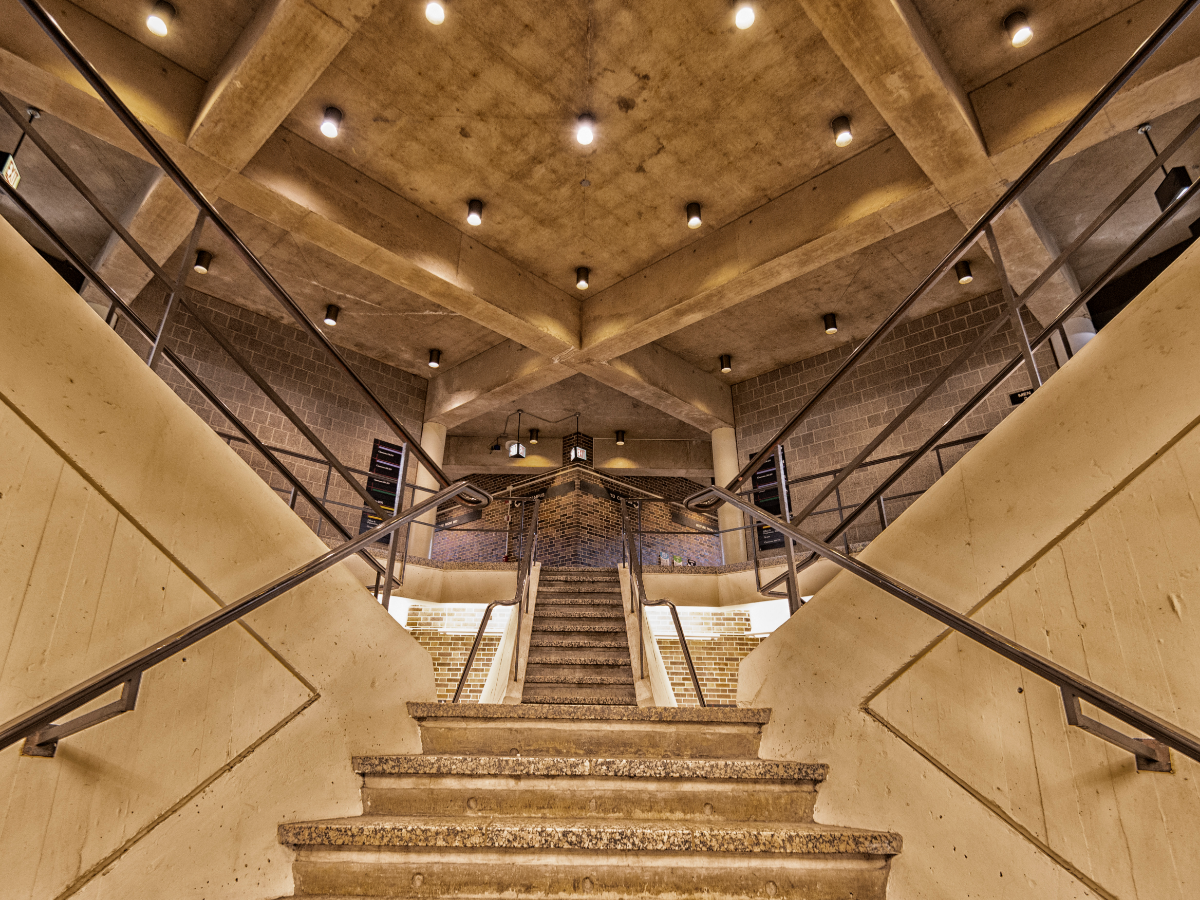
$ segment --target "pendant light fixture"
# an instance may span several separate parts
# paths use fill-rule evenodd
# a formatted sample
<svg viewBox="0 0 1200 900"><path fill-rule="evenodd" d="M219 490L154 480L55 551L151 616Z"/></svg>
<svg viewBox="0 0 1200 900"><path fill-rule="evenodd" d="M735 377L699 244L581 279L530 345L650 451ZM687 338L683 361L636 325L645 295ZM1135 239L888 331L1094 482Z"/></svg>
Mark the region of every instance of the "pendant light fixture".
<svg viewBox="0 0 1200 900"><path fill-rule="evenodd" d="M326 108L320 128L322 134L329 138L334 138L338 137L343 119L342 111L336 107L331 106Z"/></svg>
<svg viewBox="0 0 1200 900"><path fill-rule="evenodd" d="M475 226L479 226L482 221L483 202L478 199L471 199L468 204L468 209L467 220L470 225Z"/></svg>
<svg viewBox="0 0 1200 900"><path fill-rule="evenodd" d="M212 253L206 250L200 249L197 253L193 268L196 273L203 275L208 274L213 257Z"/></svg>
<svg viewBox="0 0 1200 900"><path fill-rule="evenodd" d="M508 450L508 455L510 459L522 459L526 457L526 449L519 439L521 427L521 417L522 411L518 409L517 436L517 440L510 443Z"/></svg>
<svg viewBox="0 0 1200 900"><path fill-rule="evenodd" d="M615 442L617 446L625 446L625 430L617 430L615 433L616 440Z"/></svg>
<svg viewBox="0 0 1200 900"><path fill-rule="evenodd" d="M160 38L168 35L170 28L176 17L176 9L168 2L156 2L146 20L147 29Z"/></svg>
<svg viewBox="0 0 1200 900"><path fill-rule="evenodd" d="M539 441L540 430L532 427L529 431L529 441L530 445L537 445Z"/></svg>
<svg viewBox="0 0 1200 900"><path fill-rule="evenodd" d="M1164 173L1164 180L1155 191L1155 196L1161 211L1165 212L1168 207L1176 200L1183 196L1192 187L1192 181L1185 166L1175 167L1169 170L1163 165L1162 169ZM1137 132L1146 138L1155 157L1159 155L1150 134L1151 123L1143 123L1137 127Z"/></svg>
<svg viewBox="0 0 1200 900"><path fill-rule="evenodd" d="M955 264L954 271L959 284L964 285L972 283L973 277L970 262L966 260L960 260Z"/></svg>
<svg viewBox="0 0 1200 900"><path fill-rule="evenodd" d="M428 367L436 369L440 367L441 352L440 349L430 349L429 356Z"/></svg>
<svg viewBox="0 0 1200 900"><path fill-rule="evenodd" d="M839 116L832 121L831 126L835 139L836 146L840 148L848 146L853 140L853 135L851 130L850 119L846 116Z"/></svg>
<svg viewBox="0 0 1200 900"><path fill-rule="evenodd" d="M323 320L325 325L332 327L337 325L340 308L336 305L331 304L327 306Z"/></svg>
<svg viewBox="0 0 1200 900"><path fill-rule="evenodd" d="M1033 34L1026 12L1022 10L1018 10L1009 14L1004 21L1004 27L1010 39L1012 46L1018 48L1026 46L1032 40Z"/></svg>
<svg viewBox="0 0 1200 900"><path fill-rule="evenodd" d="M831 312L824 315L823 320L825 333L828 335L833 335L838 332L838 328L836 314Z"/></svg>
<svg viewBox="0 0 1200 900"><path fill-rule="evenodd" d="M697 202L692 202L687 204L686 211L686 221L689 229L696 229L702 226L701 211L701 205Z"/></svg>
<svg viewBox="0 0 1200 900"><path fill-rule="evenodd" d="M731 355L725 354L720 356L720 371L725 374L732 372L731 359Z"/></svg>

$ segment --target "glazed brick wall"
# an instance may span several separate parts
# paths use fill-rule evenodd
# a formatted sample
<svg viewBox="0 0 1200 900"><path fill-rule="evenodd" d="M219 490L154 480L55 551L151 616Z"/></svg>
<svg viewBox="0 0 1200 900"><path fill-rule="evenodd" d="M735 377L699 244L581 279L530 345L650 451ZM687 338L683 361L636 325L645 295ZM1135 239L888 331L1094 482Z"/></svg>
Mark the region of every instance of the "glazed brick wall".
<svg viewBox="0 0 1200 900"><path fill-rule="evenodd" d="M188 297L301 417L346 466L367 470L374 438L395 442L389 429L367 406L344 375L327 362L324 352L297 328L191 290ZM314 457L320 455L186 311L177 305L164 340L264 443ZM422 426L427 382L423 379L350 350L339 348L352 367L396 417L418 437ZM154 368L211 427L226 434L236 431L166 360L162 360ZM354 508L331 507L353 535L359 528L361 499L335 475L330 480L329 499L352 504ZM166 291L152 281L133 306L152 327L160 320ZM247 445L236 441L231 446L273 487L284 492L286 481ZM320 497L325 486L326 467L284 458L308 488ZM149 344L122 319L118 330L135 351L147 356ZM296 511L315 529L318 522L315 513L301 501ZM322 534L328 534L329 526L322 525Z"/></svg>
<svg viewBox="0 0 1200 900"><path fill-rule="evenodd" d="M433 661L438 701L448 701L452 698L485 609L484 605L448 604L413 604L408 611L406 625L416 640L430 653ZM478 703L511 609L500 607L494 610L475 660L461 699Z"/></svg>
<svg viewBox="0 0 1200 900"><path fill-rule="evenodd" d="M736 705L739 663L760 644L762 637L749 635L750 615L745 610L727 610L679 608L681 622L707 705ZM666 608L647 608L647 613L678 704L682 706L698 706L698 701L669 612Z"/></svg>
<svg viewBox="0 0 1200 900"><path fill-rule="evenodd" d="M813 416L787 441L785 449L789 478L836 469L854 457L864 445L1004 309L1002 296L996 292L899 325L815 411ZM733 391L737 444L743 464L781 429L801 405L842 364L853 348L848 345L736 384ZM1001 364L1019 352L1015 330L1009 321L894 434L870 457L875 460L915 449L996 372ZM1027 372L1022 366L946 437L948 441L990 431L1012 410L1008 394L1029 387ZM843 505L850 507L863 499L899 462L877 465L850 477L841 489ZM890 490L888 496L920 492L930 487L940 474L936 457L930 453ZM877 514L867 514L847 534L853 548L872 538L881 529ZM791 495L793 511L802 508L828 480L793 486ZM836 510L811 517L808 527L823 536L840 522ZM1057 369L1047 345L1035 356L1044 381ZM885 503L889 522L900 514L915 498L902 498ZM946 469L970 447L945 450L942 461ZM1026 330L1033 335L1041 328L1026 315ZM831 496L820 509L833 508L836 499Z"/></svg>

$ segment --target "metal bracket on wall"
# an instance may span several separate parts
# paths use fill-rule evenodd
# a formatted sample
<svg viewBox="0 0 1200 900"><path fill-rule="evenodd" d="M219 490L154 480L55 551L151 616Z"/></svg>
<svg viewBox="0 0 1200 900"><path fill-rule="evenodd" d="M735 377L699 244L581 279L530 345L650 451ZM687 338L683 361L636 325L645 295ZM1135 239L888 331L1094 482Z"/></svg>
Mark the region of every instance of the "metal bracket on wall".
<svg viewBox="0 0 1200 900"><path fill-rule="evenodd" d="M1064 703L1068 724L1083 730L1134 754L1138 771L1172 773L1172 767L1169 747L1162 742L1152 739L1139 739L1130 737L1084 714L1081 707L1080 698L1066 688L1060 688Z"/></svg>
<svg viewBox="0 0 1200 900"><path fill-rule="evenodd" d="M55 756L59 740L74 734L134 709L140 685L141 673L139 672L123 683L120 698L113 702L91 712L80 716L64 724L52 724L26 739L21 751L21 755L34 757L51 758Z"/></svg>

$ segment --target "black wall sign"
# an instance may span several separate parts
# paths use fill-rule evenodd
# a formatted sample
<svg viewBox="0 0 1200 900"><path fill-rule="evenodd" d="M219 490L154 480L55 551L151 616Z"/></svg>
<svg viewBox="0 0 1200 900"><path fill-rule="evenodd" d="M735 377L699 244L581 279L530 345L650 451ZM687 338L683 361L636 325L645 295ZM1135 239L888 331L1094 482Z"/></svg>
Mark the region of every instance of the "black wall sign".
<svg viewBox="0 0 1200 900"><path fill-rule="evenodd" d="M1034 394L1033 389L1026 389L1009 394L1010 404L1014 406L1019 405Z"/></svg>
<svg viewBox="0 0 1200 900"><path fill-rule="evenodd" d="M752 477L754 505L775 516L781 516L781 508L779 486L780 480L776 471L776 456L772 455ZM783 535L766 525L758 524L756 528L759 551L782 548L785 544ZM786 457L784 457L784 470L782 480L786 483Z"/></svg>
<svg viewBox="0 0 1200 900"><path fill-rule="evenodd" d="M389 516L393 515L397 480L401 475L400 467L403 460L403 447L374 439L369 471L373 474L367 478L367 490ZM364 505L360 521L360 534L380 524L383 520ZM387 545L388 538L381 538L377 543Z"/></svg>

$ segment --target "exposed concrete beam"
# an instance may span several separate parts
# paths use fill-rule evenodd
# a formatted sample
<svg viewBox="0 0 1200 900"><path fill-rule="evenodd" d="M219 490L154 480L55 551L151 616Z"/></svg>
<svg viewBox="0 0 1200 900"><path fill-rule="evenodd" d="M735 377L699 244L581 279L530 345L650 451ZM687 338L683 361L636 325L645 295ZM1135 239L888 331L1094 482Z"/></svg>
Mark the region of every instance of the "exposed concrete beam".
<svg viewBox="0 0 1200 900"><path fill-rule="evenodd" d="M574 370L530 350L510 339L438 375L430 382L426 402L425 419L453 428L489 411L494 408L551 385L575 374Z"/></svg>
<svg viewBox="0 0 1200 900"><path fill-rule="evenodd" d="M711 478L713 473L712 442L679 440L631 440L623 447L616 447L614 439L594 438L595 468L601 472L623 475L671 475L701 479ZM472 436L449 436L442 468L452 477L476 473L533 475L559 468L562 463L562 440L557 438L543 438L536 447L529 447L529 456L520 460L510 460L504 454L490 452L491 438Z"/></svg>

